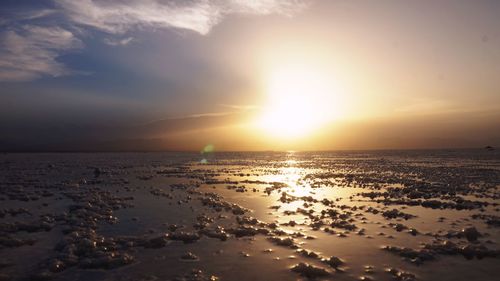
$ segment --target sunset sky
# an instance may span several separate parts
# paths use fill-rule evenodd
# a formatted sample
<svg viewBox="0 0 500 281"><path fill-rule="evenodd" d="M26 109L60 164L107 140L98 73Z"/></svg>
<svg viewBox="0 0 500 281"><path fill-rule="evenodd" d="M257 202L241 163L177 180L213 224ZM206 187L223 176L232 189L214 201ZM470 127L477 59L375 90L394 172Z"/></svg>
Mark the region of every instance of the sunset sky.
<svg viewBox="0 0 500 281"><path fill-rule="evenodd" d="M218 150L302 150L478 147L500 145L500 1L495 0L347 1L325 0L213 0L36 0L30 1L2 0L0 8L0 150L199 150L210 143Z"/></svg>

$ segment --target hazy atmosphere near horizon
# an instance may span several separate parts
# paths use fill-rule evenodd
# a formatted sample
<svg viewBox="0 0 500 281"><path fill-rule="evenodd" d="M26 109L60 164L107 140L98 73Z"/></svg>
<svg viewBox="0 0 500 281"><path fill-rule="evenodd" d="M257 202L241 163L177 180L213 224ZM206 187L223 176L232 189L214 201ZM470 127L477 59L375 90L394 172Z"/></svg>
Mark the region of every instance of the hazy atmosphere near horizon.
<svg viewBox="0 0 500 281"><path fill-rule="evenodd" d="M496 0L463 1L318 1L296 0L252 1L152 1L3 0L0 13L0 146L3 151L114 150L199 150L210 143L218 150L309 150L473 147L496 146L500 144L500 4Z"/></svg>

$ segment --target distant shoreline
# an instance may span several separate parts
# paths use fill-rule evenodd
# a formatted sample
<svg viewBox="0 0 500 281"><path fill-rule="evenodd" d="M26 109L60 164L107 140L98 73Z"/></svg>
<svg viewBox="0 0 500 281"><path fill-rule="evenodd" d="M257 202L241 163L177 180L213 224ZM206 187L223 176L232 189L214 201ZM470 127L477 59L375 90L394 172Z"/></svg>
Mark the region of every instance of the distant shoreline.
<svg viewBox="0 0 500 281"><path fill-rule="evenodd" d="M373 152L396 151L462 151L473 150L489 152L495 151L497 147L491 146L490 150L485 147L480 148L476 147L452 148L409 148L405 149L399 148L360 149L343 149L321 150L218 150L213 153L292 153L311 153L342 152ZM4 150L0 150L0 154L29 154L34 153L41 154L48 153L46 154L55 153L73 153L77 154L92 153L170 153L192 153L201 154L201 151L191 150Z"/></svg>

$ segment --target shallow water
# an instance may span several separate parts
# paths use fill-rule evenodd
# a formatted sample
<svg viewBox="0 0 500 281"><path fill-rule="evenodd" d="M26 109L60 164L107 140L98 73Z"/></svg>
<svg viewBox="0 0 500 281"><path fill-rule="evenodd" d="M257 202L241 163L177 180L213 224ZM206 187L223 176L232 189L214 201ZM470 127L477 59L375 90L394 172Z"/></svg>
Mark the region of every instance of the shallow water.
<svg viewBox="0 0 500 281"><path fill-rule="evenodd" d="M303 279L334 280L495 280L500 272L499 262L500 218L500 153L496 151L470 150L431 150L425 151L303 152L216 153L208 155L192 153L124 153L0 154L0 280L290 280Z"/></svg>

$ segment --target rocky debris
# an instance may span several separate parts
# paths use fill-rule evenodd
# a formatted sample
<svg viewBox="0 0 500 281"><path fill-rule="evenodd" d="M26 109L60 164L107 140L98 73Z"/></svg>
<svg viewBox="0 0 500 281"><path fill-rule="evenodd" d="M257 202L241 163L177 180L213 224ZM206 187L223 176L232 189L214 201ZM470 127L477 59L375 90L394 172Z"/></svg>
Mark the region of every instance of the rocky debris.
<svg viewBox="0 0 500 281"><path fill-rule="evenodd" d="M298 200L298 197L291 195L285 192L282 192L279 201L281 201L283 203L290 203L295 201Z"/></svg>
<svg viewBox="0 0 500 281"><path fill-rule="evenodd" d="M310 258L316 259L320 259L322 257L317 253L304 249L299 249L295 252L305 257Z"/></svg>
<svg viewBox="0 0 500 281"><path fill-rule="evenodd" d="M241 159L237 161L247 167L234 167L232 160L225 159L217 163L217 167L199 167L189 164L166 164L161 161L138 168L136 164L119 163L113 169L103 162L88 164L83 174L64 173L60 180L44 182L41 176L48 172L54 174L65 165L42 165L42 171L20 169L6 175L0 168L0 201L10 201L28 208L0 208L0 248L24 246L36 243L30 237L42 239L55 233L64 235L48 259L40 263L41 269L32 275L34 279L56 278L57 274L72 267L110 269L133 263L135 252L146 251L158 253L164 250L155 250L171 244L180 260L195 260L188 252L184 254L178 247L193 248L170 241L196 242L203 236L223 241L234 239L231 243L255 243L261 239L253 236L264 235L272 244L289 248L279 252L294 249L298 262L307 259L329 274L331 270L340 271L343 261L336 257L323 257L320 253L300 248L304 245L315 247L317 242L309 240L311 231L320 231L318 239L334 239L340 243L367 238L379 239L394 238L404 244L409 238L422 243L433 237L437 239L417 249L387 245L384 250L415 264L421 264L443 255L462 255L467 258L498 258L498 250L493 249L496 236L487 240L496 229L483 230L471 219L479 219L491 227L498 226L497 188L500 172L487 168L489 159L476 166L465 161L458 166L454 161L445 164L433 156L420 162L397 156L353 159L329 157L300 161L301 178L292 184L233 178L238 177L281 175L284 164L278 161ZM186 216L178 221L184 225L171 224L161 221L156 225L150 225L148 215L132 213L140 217L141 221L125 215L124 223L145 227L144 233L133 236L120 236L113 234L115 229L122 231L123 224L114 225L122 214L116 210L133 207L134 198L129 192L143 192L135 196L153 196L169 205L178 203ZM268 196L266 200L275 200L267 215L279 217L273 222L265 222L249 216L251 211L214 192L202 192L206 184L219 184L242 194L237 196ZM436 233L419 234L418 230L401 222L415 217L404 212L406 206L433 208L442 215L441 209L465 210L461 213L472 218L431 221L439 226ZM364 192L344 196L344 190L334 197L322 198L329 187L340 189L360 188ZM178 280L215 280L199 271L194 271ZM156 187L158 177L174 177L186 182ZM391 269L390 274L397 280L414 280L414 275ZM309 264L298 263L299 273L308 278ZM304 187L305 196L298 196L294 185ZM384 229L383 236L375 236L374 225ZM220 243L209 239L202 239L201 243ZM167 214L166 219L171 223L177 220ZM254 213L261 219L266 216L259 211ZM71 172L79 164L71 161ZM392 221L380 223L381 216ZM246 194L263 190L264 194ZM358 224L364 224L370 235ZM2 168L10 165L0 161ZM372 271L365 269L365 275L369 275ZM353 232L364 237L351 236ZM447 232L446 226L455 230ZM219 192L227 192L213 186ZM363 275L359 279L370 280ZM469 210L476 210L472 216ZM346 237L342 241L336 237ZM217 256L223 252L215 251Z"/></svg>
<svg viewBox="0 0 500 281"><path fill-rule="evenodd" d="M392 209L392 210L382 212L382 214L384 217L389 219L402 218L406 220L416 217L416 216L411 214L405 213L396 209Z"/></svg>
<svg viewBox="0 0 500 281"><path fill-rule="evenodd" d="M498 250L492 250L483 245L476 245L468 244L470 245L463 246L459 249L459 253L461 253L465 258L470 259L476 257L477 259L481 259L486 257L490 257L497 258L500 256L500 251Z"/></svg>
<svg viewBox="0 0 500 281"><path fill-rule="evenodd" d="M368 274L370 274L375 272L374 267L375 266L369 265L365 265L364 268L364 272Z"/></svg>
<svg viewBox="0 0 500 281"><path fill-rule="evenodd" d="M307 278L314 279L329 276L330 274L326 269L319 267L314 266L306 263L301 262L291 268L292 271L297 273Z"/></svg>
<svg viewBox="0 0 500 281"><path fill-rule="evenodd" d="M155 196L164 197L169 199L173 199L173 197L171 193L167 191L160 188L151 188L149 192L153 195Z"/></svg>
<svg viewBox="0 0 500 281"><path fill-rule="evenodd" d="M247 190L245 186L229 185L225 187L230 190L235 190L233 191L238 192L242 193L247 192Z"/></svg>
<svg viewBox="0 0 500 281"><path fill-rule="evenodd" d="M251 226L240 226L236 228L228 229L227 231L232 234L236 237L254 236L258 234L259 232L260 231L256 228Z"/></svg>
<svg viewBox="0 0 500 281"><path fill-rule="evenodd" d="M190 261L198 261L199 259L199 257L194 254L190 252L187 252L181 256L182 261L183 260Z"/></svg>
<svg viewBox="0 0 500 281"><path fill-rule="evenodd" d="M219 239L221 241L226 241L229 237L224 228L220 226L216 226L216 227L212 229L206 228L200 231L200 234L202 234L208 237L213 238Z"/></svg>
<svg viewBox="0 0 500 281"><path fill-rule="evenodd" d="M93 172L95 177L99 177L103 172L100 168L96 167Z"/></svg>
<svg viewBox="0 0 500 281"><path fill-rule="evenodd" d="M281 238L283 237L277 237L273 236L275 237L268 237L268 240L273 243L279 246L290 247L288 248L297 249L298 247L294 239L289 237Z"/></svg>
<svg viewBox="0 0 500 281"><path fill-rule="evenodd" d="M347 229L345 230L353 231L358 227L346 220L338 219L333 221L330 224L331 227L336 228Z"/></svg>
<svg viewBox="0 0 500 281"><path fill-rule="evenodd" d="M400 198L396 199L392 199L386 198L373 200L377 203L382 203L385 205L398 205L417 206L419 205L426 208L439 209L447 209L466 210L481 209L490 205L490 203L483 201L478 201L466 200L460 197L455 197L451 198L447 196L440 196L444 199L452 199L453 201L426 200L415 200Z"/></svg>
<svg viewBox="0 0 500 281"><path fill-rule="evenodd" d="M54 273L60 272L64 270L66 268L66 264L62 261L57 259L53 259L55 260L50 261L49 266L49 270Z"/></svg>
<svg viewBox="0 0 500 281"><path fill-rule="evenodd" d="M393 246L387 246L383 247L383 249L389 252L394 253L400 256L413 263L417 264L421 264L426 261L433 260L435 259L435 252L428 249L424 249L416 250L409 248Z"/></svg>
<svg viewBox="0 0 500 281"><path fill-rule="evenodd" d="M331 256L330 258L324 259L322 261L327 264L331 267L336 269L340 267L339 266L343 265L345 262L341 259L335 256Z"/></svg>
<svg viewBox="0 0 500 281"><path fill-rule="evenodd" d="M250 254L246 252L241 251L240 253L242 257L250 257Z"/></svg>
<svg viewBox="0 0 500 281"><path fill-rule="evenodd" d="M203 205L206 206L210 207L219 212L223 210L232 212L235 215L242 215L249 211L248 210L236 204L231 203L224 201L222 197L215 193L212 193L208 192L203 194L204 196L200 197L200 199Z"/></svg>
<svg viewBox="0 0 500 281"><path fill-rule="evenodd" d="M130 255L126 253L122 253L116 252L104 253L98 252L90 257L84 258L79 262L79 266L83 268L100 269L111 269L122 266L127 265L133 262L134 258Z"/></svg>
<svg viewBox="0 0 500 281"><path fill-rule="evenodd" d="M484 220L487 225L494 227L500 227L500 216L483 214L473 214L471 217L474 219L479 219Z"/></svg>
<svg viewBox="0 0 500 281"><path fill-rule="evenodd" d="M12 237L9 235L4 234L3 236L0 236L0 249L4 247L7 248L20 247L26 245L32 245L37 241L33 239L25 239Z"/></svg>
<svg viewBox="0 0 500 281"><path fill-rule="evenodd" d="M165 234L160 236L152 238L145 242L144 245L145 248L161 248L166 246L168 242L169 237L170 238L168 234Z"/></svg>
<svg viewBox="0 0 500 281"><path fill-rule="evenodd" d="M444 241L434 241L434 243L428 244L424 244L422 249L416 250L408 248L393 246L386 246L382 248L385 250L397 254L411 262L416 264L420 264L426 261L434 260L436 255L462 255L468 259L476 258L480 259L488 257L497 258L500 256L500 251L489 249L483 245L473 244L468 244L460 246L450 241L446 240Z"/></svg>
<svg viewBox="0 0 500 281"><path fill-rule="evenodd" d="M247 224L248 225L266 225L262 222L261 222L255 218L248 216L237 216L236 219L237 223L241 225Z"/></svg>
<svg viewBox="0 0 500 281"><path fill-rule="evenodd" d="M400 270L393 268L389 268L385 271L388 273L396 280L401 281L412 281L416 280L416 276L414 274Z"/></svg>
<svg viewBox="0 0 500 281"><path fill-rule="evenodd" d="M0 209L0 218L2 218L6 216L7 215L11 215L9 216L15 217L19 215L26 215L31 216L32 214L28 209L24 208L7 208L5 209Z"/></svg>
<svg viewBox="0 0 500 281"><path fill-rule="evenodd" d="M409 228L407 226L400 223L391 223L388 225L392 227L398 232L400 232L407 229Z"/></svg>
<svg viewBox="0 0 500 281"><path fill-rule="evenodd" d="M424 245L424 248L433 251L438 254L447 255L462 255L468 259L476 258L481 259L487 257L491 257L495 258L500 256L500 250L495 250L489 249L485 246L480 244L474 244L458 245L448 240L442 241L437 240L432 243Z"/></svg>
<svg viewBox="0 0 500 281"><path fill-rule="evenodd" d="M110 269L130 264L134 261L134 257L124 251L123 247L120 242L113 239L107 239L91 231L80 230L82 231L74 231L66 235L65 239L56 245L55 249L59 254L58 258L49 262L49 267L51 272L59 272L64 270L69 267L77 265L82 268L89 268Z"/></svg>
<svg viewBox="0 0 500 281"><path fill-rule="evenodd" d="M193 232L178 231L174 232L169 235L169 239L172 240L182 241L187 244L187 243L191 243L195 242L200 239L200 238L199 234L194 232Z"/></svg>
<svg viewBox="0 0 500 281"><path fill-rule="evenodd" d="M31 233L35 232L50 231L54 226L54 217L43 216L39 221L25 222L0 223L0 232L9 233L13 233L22 232L22 231Z"/></svg>
<svg viewBox="0 0 500 281"><path fill-rule="evenodd" d="M123 247L111 238L106 238L97 234L95 230L99 223L114 223L118 220L113 215L113 211L131 206L127 202L131 198L120 198L107 191L92 187L76 188L72 186L65 185L60 193L74 202L68 206L68 211L57 215L41 215L38 221L24 222L16 222L2 223L3 234L0 239L0 245L12 247L13 246L32 245L35 241L31 239L23 240L11 237L5 233L16 234L20 232L32 233L37 232L47 232L52 230L56 224L60 224L64 237L54 248L55 254L53 258L40 263L40 271L31 275L32 280L45 280L62 271L74 266L85 268L111 269L132 263L134 259ZM79 184L86 185L92 184L80 179Z"/></svg>
<svg viewBox="0 0 500 281"><path fill-rule="evenodd" d="M273 181L272 186L268 187L265 188L264 191L267 195L269 195L274 191L278 191L284 188L288 187L289 186L285 183L279 182L274 182Z"/></svg>
<svg viewBox="0 0 500 281"><path fill-rule="evenodd" d="M414 236L417 236L415 235L419 234L418 230L414 228L410 228L408 231L408 233Z"/></svg>
<svg viewBox="0 0 500 281"><path fill-rule="evenodd" d="M421 205L422 207L435 209L439 209L445 206L443 204L441 201L437 200L426 200L421 203Z"/></svg>
<svg viewBox="0 0 500 281"><path fill-rule="evenodd" d="M173 280L176 281L216 281L220 279L214 275L208 275L201 270L197 269L193 269L188 273L178 277Z"/></svg>
<svg viewBox="0 0 500 281"><path fill-rule="evenodd" d="M451 238L464 238L470 242L477 242L479 238L483 236L475 227L468 227L464 228L460 231L456 231L452 230L448 231L445 235L441 235L442 237Z"/></svg>
<svg viewBox="0 0 500 281"><path fill-rule="evenodd" d="M464 235L467 240L472 242L477 240L481 235L477 230L475 227L470 227L462 229L461 233Z"/></svg>

